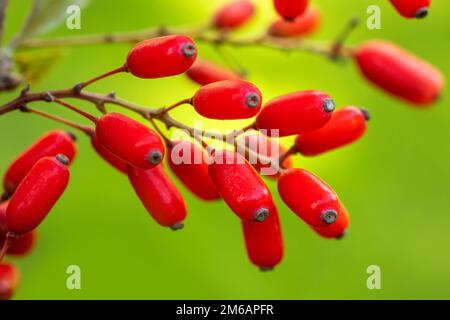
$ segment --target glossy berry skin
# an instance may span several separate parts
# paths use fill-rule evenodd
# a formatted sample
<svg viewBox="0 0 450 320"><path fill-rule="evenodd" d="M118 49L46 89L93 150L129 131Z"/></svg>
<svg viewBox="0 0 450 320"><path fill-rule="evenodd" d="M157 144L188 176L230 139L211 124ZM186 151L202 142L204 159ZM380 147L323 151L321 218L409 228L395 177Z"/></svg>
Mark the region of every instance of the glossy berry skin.
<svg viewBox="0 0 450 320"><path fill-rule="evenodd" d="M234 72L225 68L210 62L203 60L198 60L185 74L193 81L203 86L216 82L228 80L239 80L241 77Z"/></svg>
<svg viewBox="0 0 450 320"><path fill-rule="evenodd" d="M6 238L7 232L8 231L7 228L6 211L9 201L7 201L0 204L0 248L4 247L3 246L3 244Z"/></svg>
<svg viewBox="0 0 450 320"><path fill-rule="evenodd" d="M278 184L278 190L283 200L292 211L309 225L314 227L323 228L333 224L336 220L340 211L340 204L337 196L333 190L325 183L313 174L303 169L289 169L281 174Z"/></svg>
<svg viewBox="0 0 450 320"><path fill-rule="evenodd" d="M163 37L155 38L143 41L137 44L129 53L126 64L127 70L137 77L149 79L154 78L168 77L184 73L190 68L195 61L197 56L197 49L195 43L190 37L183 35L172 35Z"/></svg>
<svg viewBox="0 0 450 320"><path fill-rule="evenodd" d="M47 157L43 158L36 163L20 184L11 199L6 211L8 231L13 233L18 236L24 235L32 231L39 226L64 192L69 182L70 174L67 166L68 162L65 156L59 155L56 157Z"/></svg>
<svg viewBox="0 0 450 320"><path fill-rule="evenodd" d="M324 228L312 228L317 234L324 238L331 239L340 239L345 236L349 226L350 220L347 209L341 204L341 209L338 215L336 222L329 226Z"/></svg>
<svg viewBox="0 0 450 320"><path fill-rule="evenodd" d="M37 240L37 232L38 231L34 230L33 231L22 236L17 239L7 251L7 255L14 256L24 256L29 254L34 248L36 244Z"/></svg>
<svg viewBox="0 0 450 320"><path fill-rule="evenodd" d="M70 162L72 162L76 155L76 147L74 143L75 139L73 135L64 131L55 130L46 134L40 138L17 158L9 167L4 176L4 187L6 192L12 195L19 184L35 164L39 160L44 157L54 157L58 154L63 154L67 156Z"/></svg>
<svg viewBox="0 0 450 320"><path fill-rule="evenodd" d="M402 16L408 18L423 18L427 16L429 11L430 3L431 5L431 0L390 0L391 3Z"/></svg>
<svg viewBox="0 0 450 320"><path fill-rule="evenodd" d="M272 197L270 191L251 165L242 156L235 152L227 150L216 151L209 167L209 173L219 193L230 208L241 220L249 222L255 221L263 222L269 216L274 207Z"/></svg>
<svg viewBox="0 0 450 320"><path fill-rule="evenodd" d="M324 126L330 120L335 107L335 103L328 94L320 91L302 91L282 96L268 102L264 107L257 117L256 122L256 126L261 130L265 130L264 134L272 136L275 134L270 130L276 130L280 137L305 133L317 130Z"/></svg>
<svg viewBox="0 0 450 320"><path fill-rule="evenodd" d="M334 112L330 121L325 126L318 130L298 136L295 142L297 150L302 154L306 156L313 156L321 154L341 147L352 143L359 139L365 132L367 127L368 112L352 106L348 106Z"/></svg>
<svg viewBox="0 0 450 320"><path fill-rule="evenodd" d="M279 15L285 19L286 20L291 20L291 21L305 13L305 12L308 7L309 1L307 0L274 0L274 2L275 8Z"/></svg>
<svg viewBox="0 0 450 320"><path fill-rule="evenodd" d="M19 285L20 281L20 274L17 268L12 265L8 263L0 263L0 300L8 300L12 299Z"/></svg>
<svg viewBox="0 0 450 320"><path fill-rule="evenodd" d="M220 199L220 196L217 191L216 188L209 175L208 168L208 155L204 149L198 145L190 141L178 141L173 143L169 150L168 160L169 166L172 171L185 186L195 195L200 199L208 201Z"/></svg>
<svg viewBox="0 0 450 320"><path fill-rule="evenodd" d="M211 119L226 120L245 119L254 117L260 111L262 102L262 96L260 91L256 86L249 82L241 80L227 80L209 84L198 90L192 100L192 104L197 112L204 117Z"/></svg>
<svg viewBox="0 0 450 320"><path fill-rule="evenodd" d="M281 19L273 23L269 29L268 33L272 36L277 37L283 38L302 37L308 36L312 34L317 31L321 24L321 15L319 10L313 7L311 7L302 15L298 17L293 21L288 21Z"/></svg>
<svg viewBox="0 0 450 320"><path fill-rule="evenodd" d="M162 164L151 169L143 170L129 166L127 167L128 171L128 176L134 189L144 206L157 223L165 227L171 227L174 231L183 227L183 222L187 215L186 205L181 194L165 171Z"/></svg>
<svg viewBox="0 0 450 320"><path fill-rule="evenodd" d="M105 115L99 119L96 128L96 135L100 144L104 146L107 150L120 159L133 166L143 169L148 169L160 164L164 156L164 148L162 140L154 131L137 121L118 113L111 113Z"/></svg>
<svg viewBox="0 0 450 320"><path fill-rule="evenodd" d="M127 174L127 163L117 157L105 148L99 141L96 134L94 133L91 137L91 143L93 147L100 156L108 163L119 171L123 173Z"/></svg>
<svg viewBox="0 0 450 320"><path fill-rule="evenodd" d="M263 271L268 271L272 269L281 262L284 254L284 246L280 222L278 213L275 207L272 207L270 216L262 223L254 222L242 222L245 242L248 256L251 262Z"/></svg>
<svg viewBox="0 0 450 320"><path fill-rule="evenodd" d="M424 106L434 103L440 96L444 87L444 78L441 72L433 66L401 48L391 43L380 40L374 40L363 44L356 50L355 57L362 73L372 83L389 93L413 104Z"/></svg>
<svg viewBox="0 0 450 320"><path fill-rule="evenodd" d="M215 15L213 22L213 26L218 29L231 30L237 29L247 23L253 16L256 10L255 6L252 1L246 0L238 0L231 3L227 4L218 11Z"/></svg>

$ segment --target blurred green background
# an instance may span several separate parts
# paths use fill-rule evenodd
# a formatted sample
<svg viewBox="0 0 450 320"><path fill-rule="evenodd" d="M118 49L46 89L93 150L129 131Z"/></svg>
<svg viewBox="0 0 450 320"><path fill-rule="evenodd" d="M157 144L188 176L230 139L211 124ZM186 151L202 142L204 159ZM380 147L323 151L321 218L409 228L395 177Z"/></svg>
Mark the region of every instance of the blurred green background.
<svg viewBox="0 0 450 320"><path fill-rule="evenodd" d="M450 113L447 96L431 108L423 110L412 108L382 93L362 80L352 62L345 64L334 64L322 58L303 53L288 54L260 48L245 48L232 51L251 73L249 79L261 88L266 100L281 94L302 89L319 89L329 92L340 106L352 104L369 108L374 118L364 139L350 147L313 159L297 158L296 164L311 170L333 186L349 209L353 221L349 237L342 241L326 241L317 236L279 201L275 183L269 182L279 206L285 239L285 259L273 273L261 273L247 259L239 221L223 203L202 203L182 188L190 210L185 230L175 233L158 226L144 210L125 177L106 165L92 150L87 138L79 136L79 154L72 168L72 179L68 190L41 227L38 246L30 257L14 261L22 270L22 283L16 299L337 299L450 298L450 256L448 252L450 241L449 142ZM392 40L435 64L449 79L450 69L448 61L450 24L448 18L450 2L434 1L430 16L421 22L402 19L385 0L360 1L348 0L335 1L315 0L315 4L323 10L324 25L314 38L332 39L349 18L356 14L365 18L367 5L376 4L382 8L382 30L369 31L364 24L350 37L349 44L373 38L382 38ZM183 0L157 1L140 0L118 1L94 0L82 13L82 29L70 31L63 26L47 36L71 36L110 31L123 31L160 25L199 24L208 19L215 8L226 1ZM63 56L32 90L44 90L66 87L123 64L129 45L98 45L64 50ZM183 76L159 80L139 80L127 75L119 75L93 86L92 90L103 92L114 90L122 97L151 106L161 106L191 96L198 87ZM38 117L17 112L0 117L0 170L4 171L10 161L38 136L59 125ZM258 0L260 11L256 19L241 32L261 32L275 16L270 0ZM8 24L9 36L21 25L30 0L11 1ZM79 264L82 272L82 291L71 291L66 288L66 267ZM370 291L366 288L367 268L371 265L379 265L382 273L382 289ZM193 122L200 119L188 107L174 112L175 117ZM220 58L209 45L200 44L200 56L219 62ZM204 125L225 128L237 127L243 123L221 123L205 121ZM15 97L16 93L1 95L1 104ZM46 111L59 107L37 103Z"/></svg>

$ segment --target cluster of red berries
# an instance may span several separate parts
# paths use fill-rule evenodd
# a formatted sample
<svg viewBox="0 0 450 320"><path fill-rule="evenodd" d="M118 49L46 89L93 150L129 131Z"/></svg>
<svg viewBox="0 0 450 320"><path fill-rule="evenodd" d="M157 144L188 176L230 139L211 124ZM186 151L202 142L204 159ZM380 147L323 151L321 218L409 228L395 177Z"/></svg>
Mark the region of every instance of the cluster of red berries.
<svg viewBox="0 0 450 320"><path fill-rule="evenodd" d="M255 118L251 130L236 138L232 149L217 150L192 140L171 141L136 120L118 113L107 113L100 117L88 116L96 127L85 131L89 134L93 147L102 158L128 177L143 205L158 224L176 230L181 229L187 214L187 207L180 192L166 172L162 160L167 157L168 166L183 184L200 199L210 201L222 199L242 222L245 241L250 260L263 270L270 270L281 262L283 255L283 242L278 212L270 191L260 174L278 180L278 190L285 204L318 234L325 238L342 238L350 224L347 210L331 187L309 171L294 167L290 156L297 153L307 156L315 156L349 144L359 139L365 132L370 115L365 109L349 106L336 110L335 102L327 93L316 90L307 90L284 95L264 104L259 88L234 73L204 60L193 65L197 57L197 47L192 39L183 35L173 35L143 41L132 48L122 70L141 78L162 78L184 73L202 86L188 102L199 115L209 119L230 120ZM69 167L76 155L75 136L64 131L52 131L39 139L13 162L4 175L4 193L0 207L0 260L5 255L22 255L32 250L36 237L36 230L66 189L70 178ZM443 89L443 77L435 68L394 45L379 41L370 41L351 52L365 76L375 84L394 95L417 105L427 105L435 101ZM319 26L320 16L317 9L310 9L307 1L275 0L275 8L284 19L272 25L269 32L272 36L285 37L304 35ZM255 8L251 1L241 0L226 6L217 13L213 21L215 28L231 30L243 25L253 15ZM11 264L0 264L0 298L10 299L18 283L18 272ZM295 145L288 150L278 143L275 137L296 136ZM397 8L405 10L404 1L392 1ZM45 99L50 102L56 100L49 94ZM276 169L265 175L264 169ZM256 161L251 161L252 155L256 155ZM411 1L421 5L421 1Z"/></svg>

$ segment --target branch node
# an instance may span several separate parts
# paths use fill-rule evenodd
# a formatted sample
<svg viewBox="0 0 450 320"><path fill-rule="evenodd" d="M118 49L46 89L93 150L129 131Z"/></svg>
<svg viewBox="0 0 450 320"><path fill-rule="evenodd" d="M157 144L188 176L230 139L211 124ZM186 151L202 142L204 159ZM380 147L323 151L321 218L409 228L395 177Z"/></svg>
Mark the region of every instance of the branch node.
<svg viewBox="0 0 450 320"><path fill-rule="evenodd" d="M46 92L43 97L44 101L48 102L51 103L49 102L53 102L55 101L55 97L49 92Z"/></svg>
<svg viewBox="0 0 450 320"><path fill-rule="evenodd" d="M31 86L30 86L29 82L21 91L20 96L23 97L27 96L27 95L30 91Z"/></svg>
<svg viewBox="0 0 450 320"><path fill-rule="evenodd" d="M80 94L84 86L84 83L80 83L76 84L73 88L74 89L72 89L75 94Z"/></svg>

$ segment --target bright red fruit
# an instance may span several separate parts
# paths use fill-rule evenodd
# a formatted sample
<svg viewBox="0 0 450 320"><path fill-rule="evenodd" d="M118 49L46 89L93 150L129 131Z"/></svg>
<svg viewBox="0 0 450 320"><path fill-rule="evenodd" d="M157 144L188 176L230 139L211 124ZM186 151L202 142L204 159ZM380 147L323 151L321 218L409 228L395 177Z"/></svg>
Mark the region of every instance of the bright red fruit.
<svg viewBox="0 0 450 320"><path fill-rule="evenodd" d="M266 134L270 136L277 135L271 130L276 130L280 137L305 133L317 130L324 126L331 118L332 113L335 108L335 104L332 98L325 93L318 91L301 91L279 97L267 103L257 117L256 124L259 130L267 130Z"/></svg>
<svg viewBox="0 0 450 320"><path fill-rule="evenodd" d="M208 168L208 155L204 149L198 145L190 141L177 141L172 144L170 148L170 153L168 156L168 162L171 169L184 185L194 194L202 200L215 200L220 198L215 186L209 175Z"/></svg>
<svg viewBox="0 0 450 320"><path fill-rule="evenodd" d="M70 174L67 166L69 162L68 158L62 154L55 157L47 157L43 158L36 163L20 184L11 199L7 209L7 221L8 231L13 233L18 236L27 234L36 228L45 218L65 190L69 182Z"/></svg>
<svg viewBox="0 0 450 320"><path fill-rule="evenodd" d="M11 300L16 291L19 285L20 279L20 274L16 267L10 264L6 263L0 263L0 300Z"/></svg>
<svg viewBox="0 0 450 320"><path fill-rule="evenodd" d="M239 0L226 5L219 10L214 17L213 24L215 28L222 29L231 30L236 29L242 26L250 20L253 16L256 10L256 9L252 1L246 0Z"/></svg>
<svg viewBox="0 0 450 320"><path fill-rule="evenodd" d="M442 73L433 66L401 48L391 43L380 40L374 40L363 44L355 51L355 57L363 74L366 78L379 87L392 94L414 104L421 105L428 105L433 103L439 98L444 87L444 78Z"/></svg>
<svg viewBox="0 0 450 320"><path fill-rule="evenodd" d="M423 18L427 16L429 11L430 3L431 5L431 0L390 0L390 1L399 13L403 16L407 18Z"/></svg>
<svg viewBox="0 0 450 320"><path fill-rule="evenodd" d="M241 77L234 72L210 62L203 60L198 60L185 74L193 81L203 86L211 83L228 80L239 80Z"/></svg>
<svg viewBox="0 0 450 320"><path fill-rule="evenodd" d="M138 78L156 78L167 77L181 74L188 70L196 60L197 54L197 49L193 40L187 36L183 35L173 35L146 40L139 43L129 52L126 65L129 71Z"/></svg>
<svg viewBox="0 0 450 320"><path fill-rule="evenodd" d="M37 238L37 232L38 231L34 230L33 231L26 234L20 237L8 248L7 255L19 256L23 256L29 254L34 248L36 244Z"/></svg>
<svg viewBox="0 0 450 320"><path fill-rule="evenodd" d="M284 247L282 233L278 213L275 207L272 207L270 216L262 223L254 222L242 222L245 242L248 255L252 263L257 266L263 271L271 270L282 261L284 251Z"/></svg>
<svg viewBox="0 0 450 320"><path fill-rule="evenodd" d="M265 220L270 214L274 207L272 197L270 191L251 165L242 156L235 152L226 150L216 151L209 167L209 173L218 191L221 196L231 209L241 220L249 222L255 220L261 222Z"/></svg>
<svg viewBox="0 0 450 320"><path fill-rule="evenodd" d="M346 208L341 204L341 209L338 215L336 222L329 226L324 228L312 228L316 233L325 238L334 238L339 239L343 238L346 234L348 227L349 227L350 219Z"/></svg>
<svg viewBox="0 0 450 320"><path fill-rule="evenodd" d="M151 169L143 170L129 166L127 167L129 179L142 203L153 218L162 226L171 228L175 230L183 228L183 222L187 215L186 205L181 194L164 170L163 165L159 165Z"/></svg>
<svg viewBox="0 0 450 320"><path fill-rule="evenodd" d="M148 169L154 167L160 163L164 156L164 146L162 140L154 131L137 121L118 113L109 113L100 118L96 127L96 133L99 143L115 156L133 166L143 169Z"/></svg>
<svg viewBox="0 0 450 320"><path fill-rule="evenodd" d="M6 211L9 201L7 201L0 204L0 250L3 246L4 242L6 238L7 232L8 231L7 228Z"/></svg>
<svg viewBox="0 0 450 320"><path fill-rule="evenodd" d="M285 19L288 20L293 20L298 17L302 15L305 12L308 7L309 1L307 0L274 0L275 9L279 14L281 16Z"/></svg>
<svg viewBox="0 0 450 320"><path fill-rule="evenodd" d="M99 141L96 134L94 133L91 137L91 143L93 147L100 156L107 162L119 171L123 172L123 173L127 174L127 165L124 161L117 157L105 148Z"/></svg>
<svg viewBox="0 0 450 320"><path fill-rule="evenodd" d="M313 156L350 144L360 138L365 132L367 127L366 123L370 118L368 111L350 106L341 109L334 112L330 121L325 126L318 130L298 136L295 143L298 151L302 154L308 156Z"/></svg>
<svg viewBox="0 0 450 320"><path fill-rule="evenodd" d="M288 21L281 19L273 23L268 31L270 35L277 37L302 37L307 36L315 32L320 27L321 21L321 15L319 10L313 7L311 7L302 15L298 17L293 21Z"/></svg>
<svg viewBox="0 0 450 320"><path fill-rule="evenodd" d="M206 118L224 120L245 119L254 117L260 110L262 102L262 96L260 91L254 84L241 80L227 80L209 84L201 88L195 95L192 100L192 104L197 112Z"/></svg>
<svg viewBox="0 0 450 320"><path fill-rule="evenodd" d="M6 192L12 195L19 184L35 164L39 160L44 157L54 157L58 154L63 154L67 156L70 162L72 162L76 155L75 136L70 133L63 131L56 130L48 133L41 137L15 160L10 166L4 176L4 187Z"/></svg>
<svg viewBox="0 0 450 320"><path fill-rule="evenodd" d="M308 171L301 169L289 169L281 174L278 184L278 189L283 201L287 204L290 209L308 224L314 227L324 228L332 224L337 220L340 209L340 205L338 197L330 187L317 177Z"/></svg>

